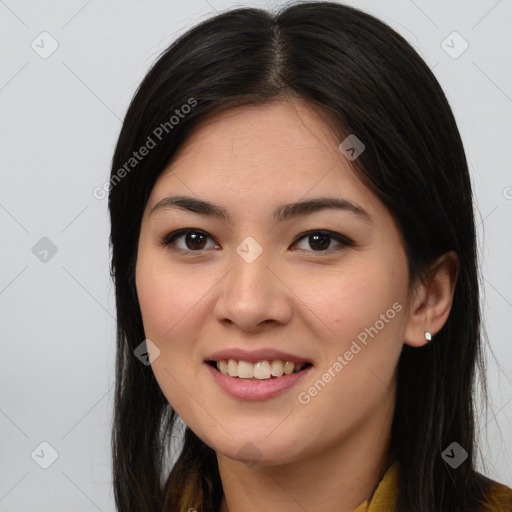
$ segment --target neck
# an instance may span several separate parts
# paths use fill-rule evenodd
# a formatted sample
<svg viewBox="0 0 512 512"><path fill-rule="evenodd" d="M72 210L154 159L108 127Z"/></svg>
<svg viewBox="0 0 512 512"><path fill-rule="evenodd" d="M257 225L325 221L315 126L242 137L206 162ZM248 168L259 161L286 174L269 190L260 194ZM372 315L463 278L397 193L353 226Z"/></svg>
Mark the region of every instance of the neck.
<svg viewBox="0 0 512 512"><path fill-rule="evenodd" d="M226 457L216 452L223 489L223 494L219 512L252 512L257 509L267 512L282 512L283 509L292 512L304 512L304 510L321 510L325 512L352 512L363 502L370 499L385 471L389 466L388 454L390 434L394 408L394 394L390 393L385 402L362 424L355 425L351 432L340 440L335 440L321 452L286 464L266 465L259 464L249 467L245 464Z"/></svg>

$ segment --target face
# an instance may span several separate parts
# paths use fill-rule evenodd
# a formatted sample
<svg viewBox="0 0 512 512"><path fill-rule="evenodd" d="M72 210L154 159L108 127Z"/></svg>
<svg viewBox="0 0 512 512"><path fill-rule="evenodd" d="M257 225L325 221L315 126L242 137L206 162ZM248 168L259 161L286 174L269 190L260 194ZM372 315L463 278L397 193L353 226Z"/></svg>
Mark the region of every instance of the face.
<svg viewBox="0 0 512 512"><path fill-rule="evenodd" d="M217 115L195 132L154 185L141 225L136 272L136 286L151 360L152 370L166 398L186 424L217 453L235 460L257 459L262 464L289 463L333 448L372 419L394 396L394 378L407 321L408 266L405 253L395 221L380 200L356 177L337 140L319 115L304 102L297 100L262 106L240 108ZM245 363L230 365L235 372L256 368L247 362L269 360L307 362L308 366L299 373L249 381L221 373L207 362L230 356ZM284 205L321 197L329 197L353 204L345 208L278 209ZM170 196L186 196L211 203L224 211L225 217L173 205ZM268 371L265 363L256 365L260 377ZM270 366L280 373L279 362Z"/></svg>

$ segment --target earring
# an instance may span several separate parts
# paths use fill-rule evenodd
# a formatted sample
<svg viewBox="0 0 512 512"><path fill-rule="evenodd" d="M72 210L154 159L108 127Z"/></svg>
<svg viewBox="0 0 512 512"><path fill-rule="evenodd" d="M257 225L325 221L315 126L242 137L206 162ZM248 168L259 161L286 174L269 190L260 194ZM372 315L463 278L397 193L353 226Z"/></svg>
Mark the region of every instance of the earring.
<svg viewBox="0 0 512 512"><path fill-rule="evenodd" d="M431 341L432 337L430 332L426 331L425 334L425 338L427 341Z"/></svg>

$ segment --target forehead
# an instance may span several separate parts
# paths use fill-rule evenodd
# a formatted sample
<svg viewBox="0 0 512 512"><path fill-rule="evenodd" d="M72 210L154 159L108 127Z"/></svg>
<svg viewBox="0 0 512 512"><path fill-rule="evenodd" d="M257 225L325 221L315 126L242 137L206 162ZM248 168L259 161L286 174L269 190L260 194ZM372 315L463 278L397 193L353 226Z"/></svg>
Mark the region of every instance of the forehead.
<svg viewBox="0 0 512 512"><path fill-rule="evenodd" d="M241 106L221 112L203 121L182 146L174 157L175 162L200 146L208 146L213 155L222 156L231 150L231 157L235 159L237 154L245 156L252 151L266 149L259 154L260 159L270 153L277 157L276 153L288 149L301 153L318 148L320 155L334 152L338 156L338 137L332 132L332 115L300 99L289 99L266 104Z"/></svg>
<svg viewBox="0 0 512 512"><path fill-rule="evenodd" d="M182 145L155 184L148 205L148 210L164 198L172 194L192 195L204 200L223 205L236 216L258 210L267 210L270 216L276 206L313 197L326 196L337 196L363 206L372 217L386 215L387 210L377 197L361 182L352 168L351 163L339 149L340 138L331 127L329 115L304 101L294 99L269 104L245 106L230 109L210 117L196 129Z"/></svg>
<svg viewBox="0 0 512 512"><path fill-rule="evenodd" d="M290 185L290 177L296 183L313 186L319 177L328 174L352 174L356 179L349 162L339 150L340 139L333 132L326 113L300 99L294 99L267 104L237 107L220 113L208 119L197 128L181 146L161 176L175 172L194 180L199 179L203 182L211 181L235 184L239 187L260 185L264 186L269 179ZM335 166L337 172L329 173Z"/></svg>

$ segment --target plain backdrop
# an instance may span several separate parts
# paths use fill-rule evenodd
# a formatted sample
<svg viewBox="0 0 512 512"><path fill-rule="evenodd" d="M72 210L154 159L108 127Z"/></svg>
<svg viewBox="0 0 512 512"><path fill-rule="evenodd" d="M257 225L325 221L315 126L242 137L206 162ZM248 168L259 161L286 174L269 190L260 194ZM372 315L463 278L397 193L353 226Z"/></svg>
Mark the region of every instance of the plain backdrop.
<svg viewBox="0 0 512 512"><path fill-rule="evenodd" d="M110 432L114 376L115 338L114 295L109 270L107 199L95 199L93 190L108 180L110 162L124 114L133 93L154 60L179 34L215 13L238 6L275 7L279 2L214 0L162 1L118 1L102 0L30 1L0 0L0 315L1 343L0 376L0 512L53 511L114 511L110 464ZM348 3L374 14L404 36L417 50L436 75L454 111L466 150L474 187L483 282L482 308L489 341L496 358L488 357L491 409L480 421L481 448L488 475L512 487L512 386L509 378L512 368L512 235L512 177L510 160L512 100L512 6L510 0L492 1L397 0L381 2L357 0Z"/></svg>

